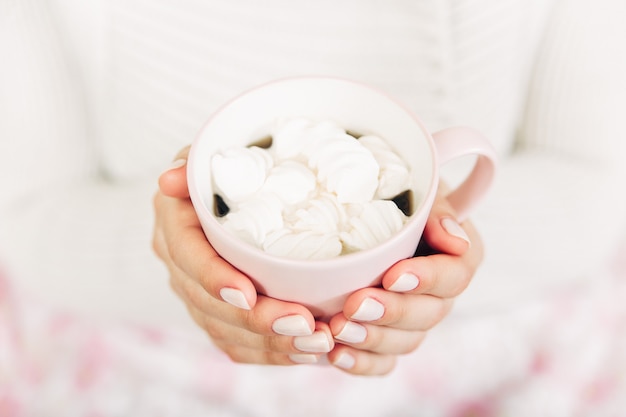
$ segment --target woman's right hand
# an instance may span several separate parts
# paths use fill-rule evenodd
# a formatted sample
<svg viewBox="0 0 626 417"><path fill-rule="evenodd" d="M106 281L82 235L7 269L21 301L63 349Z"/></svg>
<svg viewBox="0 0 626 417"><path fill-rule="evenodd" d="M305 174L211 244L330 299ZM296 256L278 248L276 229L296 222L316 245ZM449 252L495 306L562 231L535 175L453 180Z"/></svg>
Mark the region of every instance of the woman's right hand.
<svg viewBox="0 0 626 417"><path fill-rule="evenodd" d="M320 354L331 351L335 345L328 324L315 321L309 310L298 304L285 302L257 294L253 283L243 274L219 256L206 239L188 194L186 174L187 147L178 154L172 167L159 177L159 189L154 198L155 222L153 234L153 248L157 255L165 264L169 271L171 287L185 304L193 320L206 331L215 344L235 362L246 363L286 365L316 362Z"/></svg>

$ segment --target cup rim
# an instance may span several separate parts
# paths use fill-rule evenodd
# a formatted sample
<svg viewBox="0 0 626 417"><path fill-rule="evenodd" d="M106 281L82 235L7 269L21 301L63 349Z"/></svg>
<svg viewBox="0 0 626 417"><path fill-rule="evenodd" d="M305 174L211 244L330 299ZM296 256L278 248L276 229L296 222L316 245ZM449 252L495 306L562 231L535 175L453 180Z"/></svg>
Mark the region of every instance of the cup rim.
<svg viewBox="0 0 626 417"><path fill-rule="evenodd" d="M385 91L365 83L342 77L319 75L306 75L283 77L271 80L246 89L225 102L214 111L206 120L195 136L190 148L187 165L187 179L190 198L198 216L202 215L204 221L200 219L203 226L211 229L209 234L215 234L228 247L237 247L243 256L258 259L262 259L286 266L305 266L323 269L336 267L347 262L352 263L362 258L364 261L377 252L386 252L397 240L402 240L410 233L422 233L414 230L429 213L436 194L439 165L434 142L431 134L425 127L423 122L412 110ZM218 115L233 103L255 91L286 82L308 81L310 80L322 81L327 80L351 84L360 88L368 89L373 92L386 98L413 119L422 132L429 148L432 162L431 173L432 179L424 193L420 206L421 210L412 214L400 230L387 239L371 248L365 249L331 258L317 259L299 259L280 256L269 253L248 243L226 230L207 206L200 192L194 173L194 167L197 162L195 150L200 142L207 127ZM206 236L212 246L219 253L210 237Z"/></svg>

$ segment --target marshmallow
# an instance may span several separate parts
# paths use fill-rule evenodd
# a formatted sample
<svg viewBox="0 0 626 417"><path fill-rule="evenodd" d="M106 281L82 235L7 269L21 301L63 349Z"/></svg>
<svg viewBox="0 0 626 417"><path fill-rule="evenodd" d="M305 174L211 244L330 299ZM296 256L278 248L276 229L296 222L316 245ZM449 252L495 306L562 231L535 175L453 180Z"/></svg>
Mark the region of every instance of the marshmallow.
<svg viewBox="0 0 626 417"><path fill-rule="evenodd" d="M326 233L330 234L337 233L347 224L347 214L344 206L338 202L336 196L329 193L325 193L314 199L309 200L307 205L298 209L290 215L286 216L285 220L293 231L311 231L319 233Z"/></svg>
<svg viewBox="0 0 626 417"><path fill-rule="evenodd" d="M253 196L261 187L264 183L268 172L273 165L273 160L269 154L261 148L255 147L230 147L219 152L213 155L211 160L212 168L212 177L215 188L215 192L221 196L227 205L231 206L241 202Z"/></svg>
<svg viewBox="0 0 626 417"><path fill-rule="evenodd" d="M317 182L315 174L305 165L299 162L286 160L270 169L264 184L261 188L261 192L270 192L276 195L287 205L295 205L308 199L317 187Z"/></svg>
<svg viewBox="0 0 626 417"><path fill-rule="evenodd" d="M222 223L225 228L249 243L261 248L268 234L273 231L283 228L283 219L282 212L283 204L276 195L269 193L263 193L256 195L251 199L240 204L236 210L232 210L225 216L221 218Z"/></svg>
<svg viewBox="0 0 626 417"><path fill-rule="evenodd" d="M325 121L316 123L308 119L300 118L292 119L278 119L271 132L272 140L271 151L275 160L283 160L288 159L301 161L306 164L312 152L318 147L320 143L346 133L345 131L330 121Z"/></svg>
<svg viewBox="0 0 626 417"><path fill-rule="evenodd" d="M379 166L371 152L359 143L359 141L355 138L345 133L344 134L322 143L311 155L308 162L310 167L317 172L318 181L327 191L336 193L339 203L365 203L373 198L378 185Z"/></svg>
<svg viewBox="0 0 626 417"><path fill-rule="evenodd" d="M272 132L272 144L268 149L249 147L226 148L212 157L212 172L215 189L229 207L228 213L220 219L224 227L242 239L274 255L299 259L323 259L370 248L389 238L402 227L407 218L393 201L386 200L396 196L409 188L411 179L406 165L383 140L375 136L364 136L357 139L330 121L317 123L307 119L298 118L277 121Z"/></svg>
<svg viewBox="0 0 626 417"><path fill-rule="evenodd" d="M368 135L359 138L359 142L370 151L379 165L380 169L377 188L375 197L378 199L390 199L395 197L411 187L411 178L409 169L405 162L391 149L387 143L378 136Z"/></svg>
<svg viewBox="0 0 626 417"><path fill-rule="evenodd" d="M406 217L397 207L392 201L384 200L374 200L361 205L350 205L348 208L349 224L347 230L340 233L340 237L344 244L345 253L353 252L368 249L389 238L394 234L401 229L406 219Z"/></svg>
<svg viewBox="0 0 626 417"><path fill-rule="evenodd" d="M338 234L318 233L313 231L295 232L288 229L282 229L269 234L263 248L266 252L274 255L296 259L323 259L332 258L340 255L342 251L342 243L340 242Z"/></svg>

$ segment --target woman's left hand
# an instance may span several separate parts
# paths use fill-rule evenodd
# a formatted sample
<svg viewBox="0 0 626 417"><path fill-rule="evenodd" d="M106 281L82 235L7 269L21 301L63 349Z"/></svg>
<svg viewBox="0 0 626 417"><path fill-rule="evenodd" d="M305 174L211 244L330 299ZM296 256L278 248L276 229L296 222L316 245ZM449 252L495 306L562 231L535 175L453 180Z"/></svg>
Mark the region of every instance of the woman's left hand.
<svg viewBox="0 0 626 417"><path fill-rule="evenodd" d="M463 292L470 282L483 257L483 245L480 237L469 220L460 224L455 221L455 213L441 191L435 202L426 225L422 239L432 254L421 256L419 249L416 257L398 262L387 271L382 279L382 288L366 288L355 292L347 299L342 313L335 315L330 322L330 328L337 343L328 356L330 363L349 373L359 375L382 375L390 372L395 366L397 356L414 351L421 343L427 331L439 323L451 310L454 298Z"/></svg>

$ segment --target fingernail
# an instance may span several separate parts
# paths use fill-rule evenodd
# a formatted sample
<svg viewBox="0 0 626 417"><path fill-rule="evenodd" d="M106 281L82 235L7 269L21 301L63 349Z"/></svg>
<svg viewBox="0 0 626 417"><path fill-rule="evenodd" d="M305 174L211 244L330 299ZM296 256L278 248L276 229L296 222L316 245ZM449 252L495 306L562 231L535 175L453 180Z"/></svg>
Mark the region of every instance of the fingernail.
<svg viewBox="0 0 626 417"><path fill-rule="evenodd" d="M371 298L365 298L355 313L351 317L351 319L363 321L372 321L380 319L383 315L385 310L383 305L379 302Z"/></svg>
<svg viewBox="0 0 626 417"><path fill-rule="evenodd" d="M409 273L402 273L397 279L388 289L388 290L396 292L403 292L410 291L414 289L419 285L419 281L418 277L413 274Z"/></svg>
<svg viewBox="0 0 626 417"><path fill-rule="evenodd" d="M282 335L293 336L305 336L312 335L312 331L310 328L308 323L304 317L299 315L291 315L283 317L277 319L273 322L272 327L273 331L277 333Z"/></svg>
<svg viewBox="0 0 626 417"><path fill-rule="evenodd" d="M464 240L469 244L472 244L468 236L462 227L453 219L449 217L445 217L441 221L442 226L446 232L453 236L460 238Z"/></svg>
<svg viewBox="0 0 626 417"><path fill-rule="evenodd" d="M289 357L293 362L301 364L312 364L317 363L318 359L316 355L310 354L290 354Z"/></svg>
<svg viewBox="0 0 626 417"><path fill-rule="evenodd" d="M366 340L367 335L367 331L365 327L359 324L353 322L347 321L340 333L335 336L335 339L348 343L361 343Z"/></svg>
<svg viewBox="0 0 626 417"><path fill-rule="evenodd" d="M312 335L304 336L299 336L294 338L294 346L299 350L304 352L325 353L330 351L330 343L327 336L325 332L321 331L316 331Z"/></svg>
<svg viewBox="0 0 626 417"><path fill-rule="evenodd" d="M240 290L232 288L225 287L220 290L220 295L223 300L228 303L236 307L241 308L246 310L250 310L251 308L248 303L244 295Z"/></svg>
<svg viewBox="0 0 626 417"><path fill-rule="evenodd" d="M345 369L351 369L355 364L355 358L351 355L347 353L343 352L335 359L335 360L332 364L340 368Z"/></svg>
<svg viewBox="0 0 626 417"><path fill-rule="evenodd" d="M174 160L170 165L168 169L170 169L169 170L178 168L183 166L187 163L187 159L183 158L179 158L179 159Z"/></svg>

